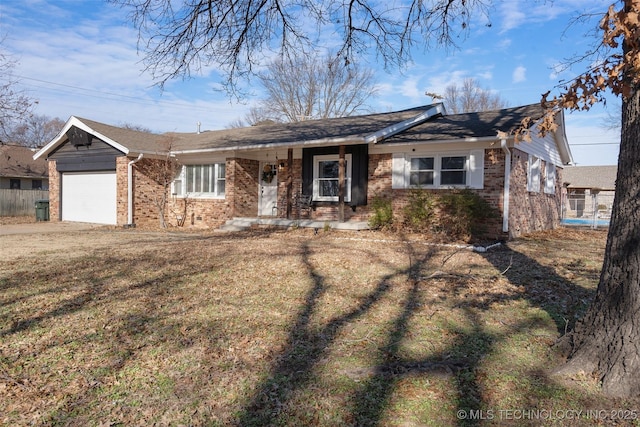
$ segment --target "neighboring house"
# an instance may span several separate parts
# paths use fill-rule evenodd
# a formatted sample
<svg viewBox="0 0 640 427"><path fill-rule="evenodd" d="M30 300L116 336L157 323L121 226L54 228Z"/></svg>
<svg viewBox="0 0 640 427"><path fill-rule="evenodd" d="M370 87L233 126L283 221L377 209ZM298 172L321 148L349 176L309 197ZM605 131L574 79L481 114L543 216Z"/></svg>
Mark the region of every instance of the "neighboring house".
<svg viewBox="0 0 640 427"><path fill-rule="evenodd" d="M24 146L14 145L0 144L0 189L44 190L48 189L48 163L43 159L33 159L35 150Z"/></svg>
<svg viewBox="0 0 640 427"><path fill-rule="evenodd" d="M565 168L563 176L564 200L564 218L591 218L596 217L606 219L610 217L615 191L615 186L617 171L617 165L608 165L604 166L573 166Z"/></svg>
<svg viewBox="0 0 640 427"><path fill-rule="evenodd" d="M441 103L395 112L195 133L171 133L159 135L119 128L72 116L58 136L35 155L36 159L47 158L50 163L51 220L85 221L118 225L158 223L158 212L155 203L162 194L162 186L147 172L161 165L168 155L175 157L182 166L180 173L173 176L166 213L170 223L206 227L218 227L232 217L297 217L296 200L311 199L310 217L322 221L364 221L369 219L371 200L377 196L392 197L394 209L401 209L410 189L418 186L432 192L445 192L453 188L472 188L500 212L500 217L491 225L492 235L501 238L558 226L560 221L562 167L573 162L564 130L564 115L558 114L556 131L540 138L534 130L532 142L516 142L511 136L499 137L516 129L526 117L538 120L544 112L538 104L487 112L447 115ZM340 182L344 184L344 205L339 203ZM345 165L344 178L340 177L338 165L342 159Z"/></svg>

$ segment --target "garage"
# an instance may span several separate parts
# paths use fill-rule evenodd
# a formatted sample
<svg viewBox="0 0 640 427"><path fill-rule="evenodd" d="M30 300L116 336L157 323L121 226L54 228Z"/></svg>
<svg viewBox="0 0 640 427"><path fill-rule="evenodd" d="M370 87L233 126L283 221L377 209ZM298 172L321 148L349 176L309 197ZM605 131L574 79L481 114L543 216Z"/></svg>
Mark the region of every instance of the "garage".
<svg viewBox="0 0 640 427"><path fill-rule="evenodd" d="M116 225L117 221L117 187L115 171L93 171L91 172L66 172L62 174L61 189L61 211L63 221L83 222Z"/></svg>

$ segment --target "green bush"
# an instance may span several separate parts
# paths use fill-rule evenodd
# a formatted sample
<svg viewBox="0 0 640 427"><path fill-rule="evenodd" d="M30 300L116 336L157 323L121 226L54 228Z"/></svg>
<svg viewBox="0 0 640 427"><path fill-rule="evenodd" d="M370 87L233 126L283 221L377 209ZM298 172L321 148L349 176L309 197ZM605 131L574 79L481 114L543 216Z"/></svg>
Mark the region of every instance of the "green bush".
<svg viewBox="0 0 640 427"><path fill-rule="evenodd" d="M385 229L390 227L393 223L393 215L392 202L390 198L380 197L377 196L373 198L371 206L373 212L369 219L369 226L373 229Z"/></svg>
<svg viewBox="0 0 640 427"><path fill-rule="evenodd" d="M496 213L486 200L481 197L475 192L469 189L454 189L449 192L440 196L438 204L439 211L438 222L438 231L447 234L449 237L467 239L473 236L481 235L485 231L484 227L487 219L495 217Z"/></svg>
<svg viewBox="0 0 640 427"><path fill-rule="evenodd" d="M408 202L403 211L404 215L404 226L413 231L420 232L429 230L434 214L434 195L420 188L410 189L408 195Z"/></svg>

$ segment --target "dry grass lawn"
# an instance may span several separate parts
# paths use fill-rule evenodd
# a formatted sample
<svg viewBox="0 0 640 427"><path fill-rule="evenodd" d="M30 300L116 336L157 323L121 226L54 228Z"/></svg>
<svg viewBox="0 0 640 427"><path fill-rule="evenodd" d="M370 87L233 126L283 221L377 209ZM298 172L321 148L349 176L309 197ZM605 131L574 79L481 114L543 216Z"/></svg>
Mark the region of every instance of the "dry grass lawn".
<svg viewBox="0 0 640 427"><path fill-rule="evenodd" d="M637 425L638 400L610 400L599 395L596 381L589 377L558 380L547 373L563 359L552 346L585 310L597 285L606 236L604 231L561 230L530 236L482 253L372 232L351 233L305 230L258 230L234 234L105 229L42 235L0 236L0 421L3 425L92 426L180 425L369 426L522 425Z"/></svg>

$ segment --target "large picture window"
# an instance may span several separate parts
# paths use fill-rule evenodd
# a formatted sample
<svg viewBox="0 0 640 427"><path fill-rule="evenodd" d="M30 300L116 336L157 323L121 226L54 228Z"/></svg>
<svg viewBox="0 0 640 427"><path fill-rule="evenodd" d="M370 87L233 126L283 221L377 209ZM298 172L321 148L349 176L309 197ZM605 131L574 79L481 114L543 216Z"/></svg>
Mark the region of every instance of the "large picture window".
<svg viewBox="0 0 640 427"><path fill-rule="evenodd" d="M339 155L321 155L319 156L314 156L313 195L313 200L320 201L338 201L339 175ZM351 153L345 156L345 201L350 201L351 195Z"/></svg>
<svg viewBox="0 0 640 427"><path fill-rule="evenodd" d="M179 176L173 183L173 194L179 197L187 196L192 197L199 197L222 198L225 194L225 163L214 163L216 164L196 165L184 165Z"/></svg>

